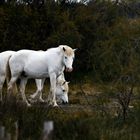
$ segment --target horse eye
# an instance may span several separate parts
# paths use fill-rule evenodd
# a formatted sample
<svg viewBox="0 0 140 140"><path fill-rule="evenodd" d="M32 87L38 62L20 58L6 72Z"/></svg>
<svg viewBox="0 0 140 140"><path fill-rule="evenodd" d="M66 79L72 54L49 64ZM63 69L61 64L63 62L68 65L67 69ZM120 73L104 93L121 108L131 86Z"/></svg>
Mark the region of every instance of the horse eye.
<svg viewBox="0 0 140 140"><path fill-rule="evenodd" d="M65 90L61 90L64 92L65 92Z"/></svg>
<svg viewBox="0 0 140 140"><path fill-rule="evenodd" d="M66 55L65 58L66 59L67 59Z"/></svg>

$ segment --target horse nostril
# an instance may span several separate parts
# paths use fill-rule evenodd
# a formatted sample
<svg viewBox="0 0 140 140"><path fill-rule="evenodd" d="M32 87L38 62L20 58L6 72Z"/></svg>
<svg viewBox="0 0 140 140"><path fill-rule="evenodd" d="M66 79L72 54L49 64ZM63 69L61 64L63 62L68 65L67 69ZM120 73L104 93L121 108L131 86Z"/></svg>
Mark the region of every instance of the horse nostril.
<svg viewBox="0 0 140 140"><path fill-rule="evenodd" d="M65 104L64 100L63 102L62 100L62 104Z"/></svg>
<svg viewBox="0 0 140 140"><path fill-rule="evenodd" d="M64 101L63 101L62 104L68 104L67 100L66 102Z"/></svg>
<svg viewBox="0 0 140 140"><path fill-rule="evenodd" d="M66 68L66 70L65 68L66 72L72 72L73 70L73 68Z"/></svg>
<svg viewBox="0 0 140 140"><path fill-rule="evenodd" d="M68 72L71 72L73 69L74 68L68 68Z"/></svg>

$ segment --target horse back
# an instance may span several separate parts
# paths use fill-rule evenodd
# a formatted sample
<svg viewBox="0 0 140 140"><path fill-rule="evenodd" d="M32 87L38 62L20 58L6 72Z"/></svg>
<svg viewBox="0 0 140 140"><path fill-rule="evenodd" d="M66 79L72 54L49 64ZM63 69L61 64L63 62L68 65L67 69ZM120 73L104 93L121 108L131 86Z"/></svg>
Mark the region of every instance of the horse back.
<svg viewBox="0 0 140 140"><path fill-rule="evenodd" d="M10 57L16 52L13 51L4 51L6 52L1 52L0 55L0 72L2 72L0 73L5 72L6 68L6 66Z"/></svg>
<svg viewBox="0 0 140 140"><path fill-rule="evenodd" d="M33 77L34 75L40 73L38 74L46 72L46 62L44 61L45 59L44 60L44 55L43 51L39 51L27 50L21 50L17 52L13 55L11 57L9 61L10 68L12 72L13 73L17 73L25 75L31 77L29 76ZM38 75L37 77L39 77Z"/></svg>

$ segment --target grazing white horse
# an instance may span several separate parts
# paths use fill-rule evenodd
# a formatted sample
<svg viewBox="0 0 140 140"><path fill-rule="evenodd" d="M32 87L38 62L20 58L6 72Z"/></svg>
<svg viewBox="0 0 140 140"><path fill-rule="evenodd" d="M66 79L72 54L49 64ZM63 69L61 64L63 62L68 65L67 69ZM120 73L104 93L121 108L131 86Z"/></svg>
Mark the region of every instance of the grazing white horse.
<svg viewBox="0 0 140 140"><path fill-rule="evenodd" d="M58 106L56 102L56 79L59 74L59 73L63 72L66 67L66 69L67 72L71 72L73 70L72 66L74 58L74 55L75 49L73 49L66 45L61 45L58 47L49 49L46 51L41 51L25 50L21 50L12 55L9 60L9 67L11 71L11 77L10 81L8 85L8 90L10 94L11 92L14 84L19 77L21 77L21 85L20 83L22 97L28 106L30 106L30 105L27 100L25 94L25 87L28 79L31 78L37 79L41 79L45 78L50 77L50 81L52 97L52 102L53 106Z"/></svg>
<svg viewBox="0 0 140 140"><path fill-rule="evenodd" d="M57 89L56 94L57 94L56 98L58 102L65 104L68 103L68 94L69 88L68 83L70 83L65 81L61 80L63 81L59 81L59 84L62 85L58 87L58 83L56 87ZM51 105L52 101L52 95L51 90L48 97L48 101Z"/></svg>
<svg viewBox="0 0 140 140"><path fill-rule="evenodd" d="M9 79L6 79L7 78L8 78L6 71L8 63L9 58L16 52L14 51L5 51L0 53L0 101L2 101L2 93L3 85L5 81L5 78L7 83L8 81L9 83ZM60 101L64 103L68 103L68 82L65 81L64 74L62 73L61 72L57 78L56 94L56 96ZM35 79L36 83L37 89L34 95L30 96L33 98L38 97L39 101L44 102L44 100L42 98L42 91L45 79ZM16 91L17 93L17 88L15 84ZM64 82L66 83L62 85L62 82Z"/></svg>
<svg viewBox="0 0 140 140"><path fill-rule="evenodd" d="M64 73L60 73L62 74L59 74L56 80L57 81L56 88L56 97L59 102L64 104L68 103L68 97L69 85L68 87L69 82L66 81L64 77ZM37 100L36 99L38 100L39 98L39 101L44 102L44 100L42 98L42 92L45 80L46 79L35 79L36 84L37 88L36 92L34 94L30 95L30 100L35 100L33 99ZM51 102L51 90L49 93L48 99L47 99L50 104Z"/></svg>

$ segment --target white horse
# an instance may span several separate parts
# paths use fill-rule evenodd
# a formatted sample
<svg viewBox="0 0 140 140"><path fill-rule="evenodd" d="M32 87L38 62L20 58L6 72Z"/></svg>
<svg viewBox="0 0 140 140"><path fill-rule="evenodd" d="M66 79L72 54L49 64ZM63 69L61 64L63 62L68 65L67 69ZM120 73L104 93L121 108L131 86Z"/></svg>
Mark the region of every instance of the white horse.
<svg viewBox="0 0 140 140"><path fill-rule="evenodd" d="M9 80L8 78L7 80L8 76L6 75L6 71L8 63L9 58L16 52L14 51L4 51L6 52L1 52L0 55L0 101L2 101L2 93L3 85L5 81L5 79L6 79L6 81L8 84ZM57 78L56 94L56 96L58 99L60 101L64 103L68 103L68 83L70 82L66 82L64 76L64 75L62 72ZM35 79L36 83L37 90L36 90L35 94L30 97L34 98L38 97L39 101L44 102L44 100L42 98L42 91L44 83L45 80L43 79ZM17 88L15 84L15 91L13 92L17 92ZM66 83L62 85L62 82L64 82Z"/></svg>
<svg viewBox="0 0 140 140"><path fill-rule="evenodd" d="M56 79L57 82L56 87L56 97L58 101L59 102L64 104L68 103L68 97L69 85L68 87L69 82L66 81L64 75L64 73L61 73L61 75L60 73ZM34 94L30 95L30 99L31 101L34 100L38 100L42 102L44 102L44 100L42 98L42 92L45 80L46 79L35 79L36 84L37 88L36 92ZM51 104L51 92L50 90L47 101Z"/></svg>
<svg viewBox="0 0 140 140"><path fill-rule="evenodd" d="M63 72L66 67L66 69L67 72L71 72L73 70L72 66L74 58L74 55L75 49L73 49L68 46L64 45L60 45L59 47L55 48L48 49L47 51L41 51L25 50L21 50L12 55L9 60L9 67L11 71L11 77L10 81L8 85L8 89L9 93L11 93L13 88L13 86L16 81L20 76L21 78L21 82L20 84L22 97L28 106L30 106L30 105L27 100L25 94L25 87L28 79L31 78L37 79L41 79L45 78L50 77L50 81L52 97L52 102L53 106L57 106L56 99L56 78L59 74L59 73Z"/></svg>
<svg viewBox="0 0 140 140"><path fill-rule="evenodd" d="M2 93L3 85L5 81L6 77L6 72L8 61L10 56L16 52L12 51L6 51L1 53L0 54L0 101L2 101Z"/></svg>

